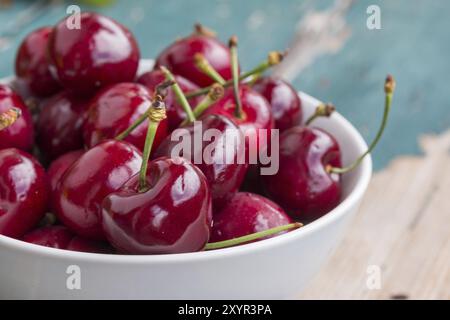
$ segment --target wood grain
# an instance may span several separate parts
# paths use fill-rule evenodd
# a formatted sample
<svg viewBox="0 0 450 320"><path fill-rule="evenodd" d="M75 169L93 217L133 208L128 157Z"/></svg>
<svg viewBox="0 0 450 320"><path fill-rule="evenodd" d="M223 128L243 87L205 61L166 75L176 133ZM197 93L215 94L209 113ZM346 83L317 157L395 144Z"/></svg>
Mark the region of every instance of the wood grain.
<svg viewBox="0 0 450 320"><path fill-rule="evenodd" d="M325 10L318 11L310 9L298 23L296 29L296 33L291 43L288 47L288 54L282 63L274 69L274 75L290 81L297 78L305 68L311 65L321 56L327 54L335 54L341 50L350 36L351 32L350 28L347 23L345 17L352 6L355 0L335 0L331 6Z"/></svg>
<svg viewBox="0 0 450 320"><path fill-rule="evenodd" d="M422 299L450 299L450 131L438 136L426 136L421 139L420 143L424 153L424 157L398 157L385 169L374 176L360 210L348 230L341 244L329 262L300 297L304 299L382 299L399 298ZM368 275L367 269L371 264L381 267L381 287L377 290L368 290L366 283Z"/></svg>

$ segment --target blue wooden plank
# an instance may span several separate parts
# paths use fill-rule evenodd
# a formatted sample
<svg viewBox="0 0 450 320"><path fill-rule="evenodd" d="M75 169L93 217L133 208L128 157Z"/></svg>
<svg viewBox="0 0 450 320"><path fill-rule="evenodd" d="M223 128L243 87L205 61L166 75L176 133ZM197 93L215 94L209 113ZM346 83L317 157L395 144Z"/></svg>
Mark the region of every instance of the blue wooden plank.
<svg viewBox="0 0 450 320"><path fill-rule="evenodd" d="M201 0L181 1L132 1L116 1L113 5L104 7L92 7L81 5L83 10L92 10L101 12L118 20L132 30L139 42L143 57L153 57L176 38L192 32L192 27L195 22L200 22L218 31L220 38L226 41L230 35L237 34L240 39L241 64L248 65L255 64L265 58L268 51L280 48L285 48L294 33L294 27L304 11L304 5L297 1L286 1L286 5L280 5L274 1L260 1L256 0L244 1L210 1L206 2ZM18 38L22 38L30 31L39 26L53 24L65 15L66 4L56 7L34 23L23 29ZM22 1L15 1L12 7L0 13L0 33L5 27L7 21L11 19L25 7ZM12 72L12 65L4 60L12 61L19 41L17 41L15 46L6 52L2 53L2 62L0 62L0 74L3 75Z"/></svg>
<svg viewBox="0 0 450 320"><path fill-rule="evenodd" d="M450 78L450 63L448 57L450 46L450 21L448 17L450 2L444 1L370 1L380 6L381 12L382 29L371 31L366 28L366 1L356 3L350 12L348 18L352 31L352 36L341 52L333 56L323 56L313 65L302 73L295 83L298 87L315 96L335 102L339 110L359 128L366 138L374 136L381 115L383 99L380 80L389 72L395 75L398 83L392 114L385 136L374 156L376 168L381 168L392 158L401 154L411 154L419 152L417 141L418 136L424 133L442 131L450 127L450 100L448 96L448 82Z"/></svg>

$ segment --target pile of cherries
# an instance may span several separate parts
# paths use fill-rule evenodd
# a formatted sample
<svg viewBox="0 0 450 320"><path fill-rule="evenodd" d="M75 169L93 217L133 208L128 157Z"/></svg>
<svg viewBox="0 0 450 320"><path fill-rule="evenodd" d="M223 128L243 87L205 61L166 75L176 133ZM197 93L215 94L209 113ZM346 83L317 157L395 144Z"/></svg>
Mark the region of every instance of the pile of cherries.
<svg viewBox="0 0 450 320"><path fill-rule="evenodd" d="M341 175L357 166L365 154L348 167L342 168L340 147L335 138L324 130L309 125L319 116L329 116L334 109L329 105L320 105L312 117L303 123L302 103L295 89L287 81L263 75L264 71L283 60L283 52L271 52L266 60L248 72L241 72L238 64L236 36L230 39L228 46L220 42L210 30L196 24L194 33L173 43L158 56L152 71L137 76L140 53L136 39L122 24L100 14L86 12L81 15L80 28L74 28L64 19L54 26L41 28L30 33L20 45L16 59L16 77L11 85L0 84L0 234L35 244L62 249L97 253L156 254L178 253L217 249L264 239L296 228L325 214L339 204L341 193ZM197 155L202 155L206 144L178 157L170 157L175 146L170 133L181 127L185 135L195 135L194 121L202 121L202 130L215 129L220 133L213 143L213 154L222 154L226 148L224 141L226 130L234 129L245 147L248 132L259 141L258 148L268 148L270 141L261 135L276 129L281 131L279 169L275 175L260 175L261 164L249 164L247 152L244 161L216 162L194 165L192 159ZM386 95L385 116L379 134L367 153L373 149L385 125L394 86L393 77L388 77L385 87ZM245 150L238 148L226 158L237 159Z"/></svg>

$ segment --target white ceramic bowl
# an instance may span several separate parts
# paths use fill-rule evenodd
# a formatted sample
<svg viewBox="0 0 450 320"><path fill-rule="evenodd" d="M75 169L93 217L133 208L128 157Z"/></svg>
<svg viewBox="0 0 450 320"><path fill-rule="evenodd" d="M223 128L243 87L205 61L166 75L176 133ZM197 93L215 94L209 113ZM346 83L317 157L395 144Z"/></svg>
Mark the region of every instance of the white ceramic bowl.
<svg viewBox="0 0 450 320"><path fill-rule="evenodd" d="M304 227L270 239L241 246L213 251L182 254L143 256L109 255L82 253L49 248L27 243L0 235L0 299L269 299L294 298L319 270L338 243L349 219L357 210L370 180L372 167L371 158L367 156L358 168L343 176L343 201L331 212ZM318 119L314 125L325 129L336 137L342 150L344 164L348 164L367 149L367 145L356 129L341 115L336 113L329 119ZM304 93L300 93L306 118L312 113L319 101ZM80 289L73 288L79 274Z"/></svg>

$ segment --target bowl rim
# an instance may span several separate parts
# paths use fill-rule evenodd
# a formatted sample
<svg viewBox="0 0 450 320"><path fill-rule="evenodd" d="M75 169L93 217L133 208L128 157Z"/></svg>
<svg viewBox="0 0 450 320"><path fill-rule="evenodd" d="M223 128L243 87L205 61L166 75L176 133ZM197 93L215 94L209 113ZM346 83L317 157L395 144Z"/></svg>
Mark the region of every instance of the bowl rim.
<svg viewBox="0 0 450 320"><path fill-rule="evenodd" d="M319 229L324 228L350 212L351 207L358 203L363 196L368 186L372 173L372 160L370 155L364 159L360 165L360 172L353 188L344 200L332 210L323 216L308 224L300 228L280 235L272 238L239 246L215 250L188 253L170 254L148 255L132 255L106 254L79 252L47 247L29 243L2 235L0 235L0 247L22 252L22 253L35 255L48 258L63 259L80 262L91 262L113 264L161 264L185 262L190 262L222 258L242 255L250 253L255 253L277 247L291 241L296 241L314 232ZM338 123L344 130L349 132L361 153L367 150L367 145L359 132L350 122L337 112L334 112L330 119ZM321 102L313 97L303 92L299 92L300 98L309 104L317 105Z"/></svg>

